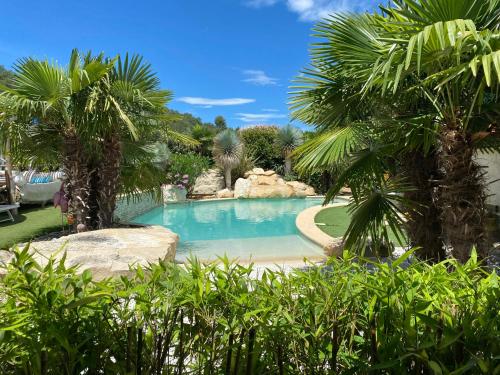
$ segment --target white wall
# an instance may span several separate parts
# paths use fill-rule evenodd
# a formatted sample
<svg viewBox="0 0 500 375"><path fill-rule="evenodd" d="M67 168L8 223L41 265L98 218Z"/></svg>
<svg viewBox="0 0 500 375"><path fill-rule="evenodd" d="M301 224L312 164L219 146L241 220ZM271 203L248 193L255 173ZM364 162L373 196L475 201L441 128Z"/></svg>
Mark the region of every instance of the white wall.
<svg viewBox="0 0 500 375"><path fill-rule="evenodd" d="M488 183L489 183L487 187L490 195L487 200L487 203L491 205L500 206L500 153L486 154L482 153L478 153L477 158L478 163L486 167L487 174L486 178Z"/></svg>

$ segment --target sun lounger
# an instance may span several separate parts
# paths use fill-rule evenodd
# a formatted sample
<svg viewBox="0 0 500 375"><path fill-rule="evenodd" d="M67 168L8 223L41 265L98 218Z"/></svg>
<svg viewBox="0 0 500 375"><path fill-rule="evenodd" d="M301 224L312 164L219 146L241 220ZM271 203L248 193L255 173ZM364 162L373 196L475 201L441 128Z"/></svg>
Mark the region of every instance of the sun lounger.
<svg viewBox="0 0 500 375"><path fill-rule="evenodd" d="M5 219L0 219L0 222L9 221L9 220L13 222L14 222L14 217L13 217L11 212L9 211L19 208L19 204L13 204L11 205L0 205L0 213L4 213L3 212L7 213L8 217Z"/></svg>

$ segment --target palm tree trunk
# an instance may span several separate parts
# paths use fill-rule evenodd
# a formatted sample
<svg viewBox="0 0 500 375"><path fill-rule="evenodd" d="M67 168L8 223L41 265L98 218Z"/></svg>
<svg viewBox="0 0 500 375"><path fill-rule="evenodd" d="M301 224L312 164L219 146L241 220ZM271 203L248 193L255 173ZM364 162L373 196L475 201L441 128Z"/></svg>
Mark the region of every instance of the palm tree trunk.
<svg viewBox="0 0 500 375"><path fill-rule="evenodd" d="M108 228L112 226L113 222L113 217L116 206L116 200L119 189L119 182L122 152L120 140L118 134L111 134L106 136L103 142L103 154L99 169L99 187L98 191L99 219L99 228Z"/></svg>
<svg viewBox="0 0 500 375"><path fill-rule="evenodd" d="M225 184L227 189L231 190L232 185L231 172L231 168L227 167L224 171L225 179Z"/></svg>
<svg viewBox="0 0 500 375"><path fill-rule="evenodd" d="M291 174L292 170L292 160L290 156L288 155L286 156L285 157L285 175L287 175Z"/></svg>
<svg viewBox="0 0 500 375"><path fill-rule="evenodd" d="M407 217L407 233L412 247L420 247L416 254L421 259L432 262L438 262L445 259L446 255L442 235L441 221L440 223L441 212L439 208L435 203L435 196L437 188L436 180L438 179L439 173L437 166L437 158L435 152L431 152L426 155L419 151L416 151L408 155L402 160L405 175L415 189L405 193L405 198L419 205L409 210Z"/></svg>
<svg viewBox="0 0 500 375"><path fill-rule="evenodd" d="M91 166L89 173L89 194L88 198L89 216L88 225L89 223L89 229L94 230L99 228L99 204L98 200L99 196L99 175L97 166Z"/></svg>
<svg viewBox="0 0 500 375"><path fill-rule="evenodd" d="M74 226L76 228L80 224L87 226L88 216L88 207L87 200L89 191L88 186L88 175L87 160L84 148L79 138L74 130L69 130L64 137L64 154L63 167L65 175L65 191L69 202L70 212L74 218Z"/></svg>
<svg viewBox="0 0 500 375"><path fill-rule="evenodd" d="M470 138L457 128L448 125L441 134L440 139L441 147L438 157L438 165L443 174L440 184L439 193L439 205L441 212L441 219L445 243L451 250L453 256L461 262L466 262L470 256L471 249L475 246L480 257L487 257L488 247L488 242L485 230L486 206L486 200L484 172L480 166L473 160L474 152Z"/></svg>

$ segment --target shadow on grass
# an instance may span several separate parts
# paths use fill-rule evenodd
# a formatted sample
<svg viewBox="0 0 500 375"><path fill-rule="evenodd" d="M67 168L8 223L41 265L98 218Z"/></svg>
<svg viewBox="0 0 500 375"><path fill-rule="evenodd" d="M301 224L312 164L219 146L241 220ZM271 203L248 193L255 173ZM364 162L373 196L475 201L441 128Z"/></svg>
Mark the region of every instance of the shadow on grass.
<svg viewBox="0 0 500 375"><path fill-rule="evenodd" d="M7 249L17 243L28 242L35 238L45 234L61 230L63 223L60 211L52 207L44 207L29 205L22 205L19 210L19 214L14 217L15 222L4 222L0 223L0 249Z"/></svg>

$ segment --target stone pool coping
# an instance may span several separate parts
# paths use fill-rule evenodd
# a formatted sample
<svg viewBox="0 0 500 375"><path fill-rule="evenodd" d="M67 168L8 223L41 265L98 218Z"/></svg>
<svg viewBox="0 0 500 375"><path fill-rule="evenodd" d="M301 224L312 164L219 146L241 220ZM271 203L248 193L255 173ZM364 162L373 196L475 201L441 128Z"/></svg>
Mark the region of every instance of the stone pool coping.
<svg viewBox="0 0 500 375"><path fill-rule="evenodd" d="M189 203L198 202L207 202L218 201L241 200L263 200L267 199L271 200L276 199L312 199L325 198L325 195L310 195L312 196L298 197L283 197L261 198L237 198L233 197L225 198L216 198L218 197L207 198L195 199L189 198L184 201L174 201L166 203L166 205L175 204Z"/></svg>
<svg viewBox="0 0 500 375"><path fill-rule="evenodd" d="M109 277L115 277L123 275L130 276L135 272L129 268L139 265L146 268L149 264L161 261L174 261L179 236L168 229L157 225L149 225L135 228L111 228L72 234L49 240L31 242L30 251L36 261L44 268L51 256L58 261L65 257L65 264L69 267L79 265L78 272L88 270L92 272L94 279L99 280ZM13 252L1 250L0 255L0 263L9 264L13 258ZM0 278L5 274L5 268L0 268Z"/></svg>
<svg viewBox="0 0 500 375"><path fill-rule="evenodd" d="M334 203L323 206L324 205L319 205L308 208L301 212L299 214L296 219L296 226L300 233L311 241L323 248L326 256L337 256L341 254L343 237L331 237L320 229L315 222L316 215L322 210L333 207L340 207L348 205L350 203L346 200L345 202Z"/></svg>

